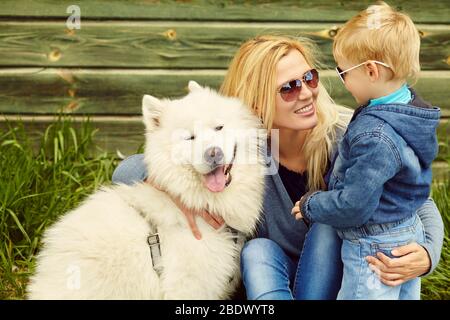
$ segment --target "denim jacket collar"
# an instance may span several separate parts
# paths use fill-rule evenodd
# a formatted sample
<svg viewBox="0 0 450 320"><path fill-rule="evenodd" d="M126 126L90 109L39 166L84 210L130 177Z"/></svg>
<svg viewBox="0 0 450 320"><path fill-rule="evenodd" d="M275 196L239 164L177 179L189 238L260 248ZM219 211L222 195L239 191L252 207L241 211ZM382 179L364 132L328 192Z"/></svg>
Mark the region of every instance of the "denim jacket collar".
<svg viewBox="0 0 450 320"><path fill-rule="evenodd" d="M439 108L433 106L427 102L422 99L415 91L415 90L410 87L408 88L411 93L411 100L407 106L410 107L420 108L417 110L409 110L408 114L409 113L412 115L417 112L419 114L423 115L428 112L421 112L420 109L428 109L430 108L435 110ZM395 107L400 105L405 107L405 104L393 103L382 105L369 106L369 102L359 106L355 111L349 123L353 122L356 117L361 113L365 114L369 110L377 109L378 110L385 110L389 109L394 111ZM396 111L401 111L397 107ZM437 117L434 114L433 118Z"/></svg>

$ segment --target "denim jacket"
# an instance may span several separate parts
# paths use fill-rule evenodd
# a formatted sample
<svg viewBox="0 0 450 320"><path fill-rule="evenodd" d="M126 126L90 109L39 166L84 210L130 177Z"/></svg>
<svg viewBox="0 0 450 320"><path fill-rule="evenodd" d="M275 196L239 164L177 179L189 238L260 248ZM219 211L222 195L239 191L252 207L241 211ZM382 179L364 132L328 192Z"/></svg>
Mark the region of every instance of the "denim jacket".
<svg viewBox="0 0 450 320"><path fill-rule="evenodd" d="M357 109L339 146L328 182L328 191L319 191L311 194L301 204L301 210L307 220L331 225L340 230L366 225L396 222L412 216L421 205L425 202L429 195L432 176L431 165L438 152L436 132L440 117L440 109L427 104L411 90L413 98L409 104L384 104L373 106L362 106Z"/></svg>

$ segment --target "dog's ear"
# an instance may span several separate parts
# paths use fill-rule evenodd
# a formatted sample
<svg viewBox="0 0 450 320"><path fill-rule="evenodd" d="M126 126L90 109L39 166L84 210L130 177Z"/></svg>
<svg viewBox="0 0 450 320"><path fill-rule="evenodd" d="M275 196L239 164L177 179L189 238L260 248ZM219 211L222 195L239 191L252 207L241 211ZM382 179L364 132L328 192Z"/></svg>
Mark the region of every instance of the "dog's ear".
<svg viewBox="0 0 450 320"><path fill-rule="evenodd" d="M143 95L142 106L143 121L148 131L151 131L159 127L160 123L159 121L164 104L162 101L155 97L148 95Z"/></svg>
<svg viewBox="0 0 450 320"><path fill-rule="evenodd" d="M188 86L189 92L194 92L202 89L202 87L196 82L192 80L190 82L189 80Z"/></svg>

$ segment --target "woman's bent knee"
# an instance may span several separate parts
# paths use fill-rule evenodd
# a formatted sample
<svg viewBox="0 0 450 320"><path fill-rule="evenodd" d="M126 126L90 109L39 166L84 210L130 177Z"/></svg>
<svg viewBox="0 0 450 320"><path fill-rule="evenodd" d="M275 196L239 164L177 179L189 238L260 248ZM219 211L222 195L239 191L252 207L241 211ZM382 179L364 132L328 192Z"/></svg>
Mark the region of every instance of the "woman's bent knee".
<svg viewBox="0 0 450 320"><path fill-rule="evenodd" d="M282 252L282 250L277 243L269 239L263 238L257 238L249 241L245 244L241 252L241 260L243 264L246 262L253 262L264 261L268 259L272 259L276 253Z"/></svg>
<svg viewBox="0 0 450 320"><path fill-rule="evenodd" d="M122 161L114 171L112 178L112 182L117 184L120 183L131 185L134 183L143 181L146 179L147 175L146 167L144 161L144 154L136 154L129 157Z"/></svg>
<svg viewBox="0 0 450 320"><path fill-rule="evenodd" d="M278 244L271 240L263 238L259 238L248 241L245 245L241 253L241 265L242 277L248 299L252 300L257 299L292 299L292 294L289 286L291 270L289 259Z"/></svg>

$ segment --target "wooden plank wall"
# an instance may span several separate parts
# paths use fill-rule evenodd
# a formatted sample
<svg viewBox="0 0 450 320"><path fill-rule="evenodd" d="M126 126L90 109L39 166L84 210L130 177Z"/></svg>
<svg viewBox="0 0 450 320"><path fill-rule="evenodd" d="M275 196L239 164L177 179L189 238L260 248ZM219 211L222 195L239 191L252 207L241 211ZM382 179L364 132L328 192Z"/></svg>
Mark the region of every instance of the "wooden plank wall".
<svg viewBox="0 0 450 320"><path fill-rule="evenodd" d="M100 130L96 138L101 145L111 151L118 149L125 154L134 153L143 140L143 128L140 122L140 103L143 93L149 93L158 96L180 96L186 93L187 82L192 79L215 88L219 86L227 66L240 44L247 39L259 34L284 34L309 37L315 41L323 53L322 60L331 70L334 66L331 51L332 40L337 28L357 12L365 8L374 1L333 1L329 0L275 1L214 1L198 0L186 1L120 0L76 1L81 11L81 30L66 28L67 9L75 1L57 0L2 0L0 7L0 114L4 115L0 122L0 128L6 119L14 120L20 117L35 135L60 112L76 115L80 119L89 115ZM425 98L442 108L443 119L439 132L442 139L447 139L450 130L447 124L450 114L450 2L446 0L423 1L419 0L389 1L389 3L411 15L422 36L421 60L423 72L416 88ZM353 107L353 99L341 84L333 71L322 71L322 79L337 102ZM448 144L441 149L449 155Z"/></svg>

